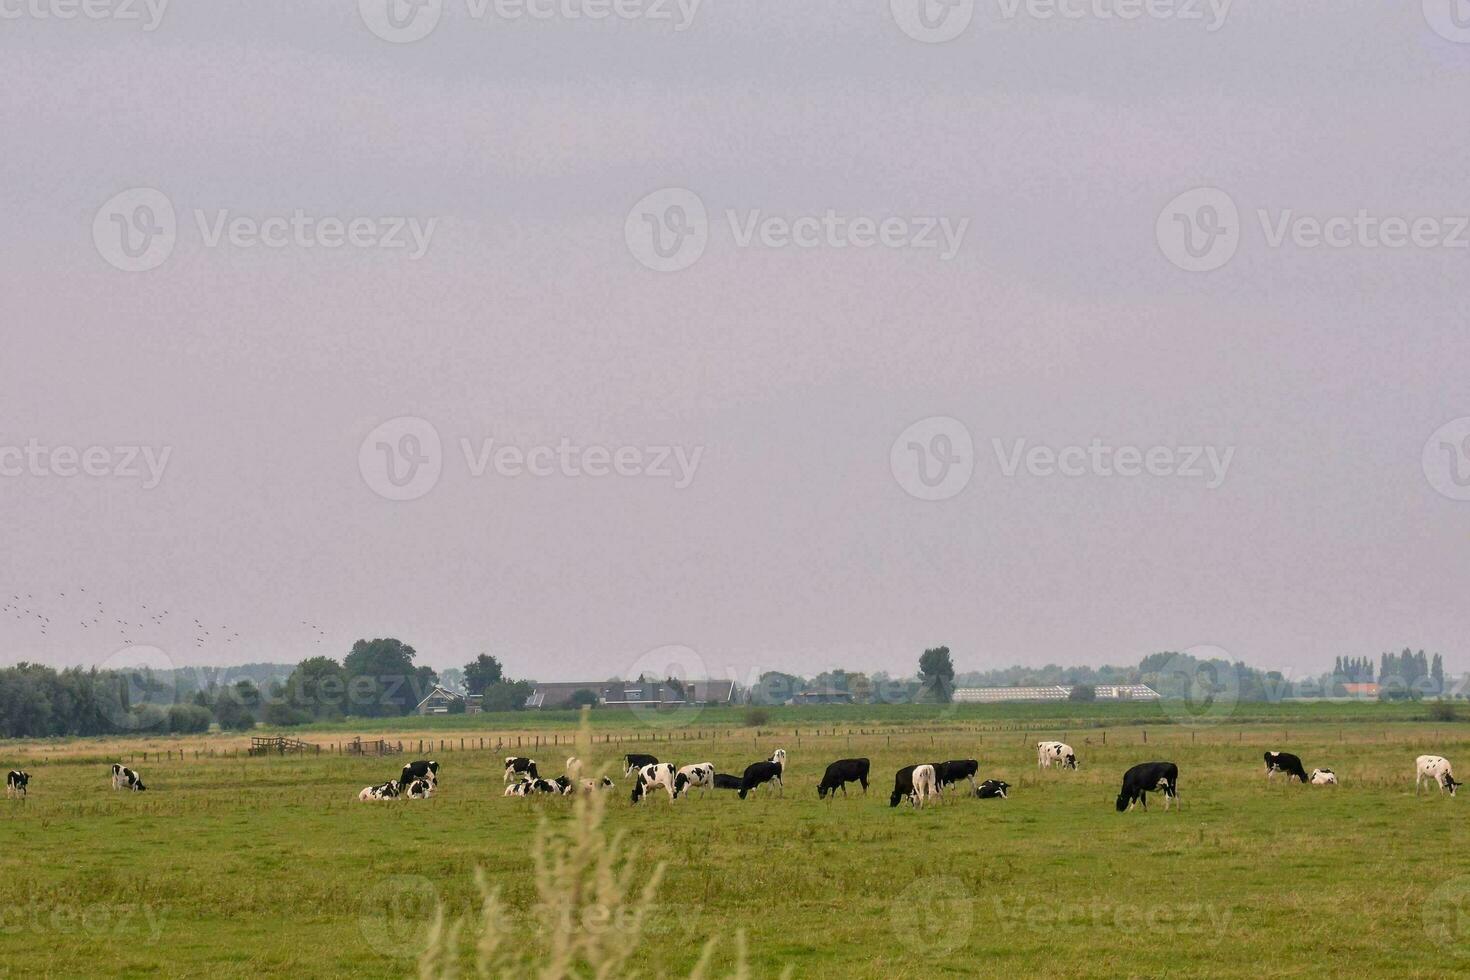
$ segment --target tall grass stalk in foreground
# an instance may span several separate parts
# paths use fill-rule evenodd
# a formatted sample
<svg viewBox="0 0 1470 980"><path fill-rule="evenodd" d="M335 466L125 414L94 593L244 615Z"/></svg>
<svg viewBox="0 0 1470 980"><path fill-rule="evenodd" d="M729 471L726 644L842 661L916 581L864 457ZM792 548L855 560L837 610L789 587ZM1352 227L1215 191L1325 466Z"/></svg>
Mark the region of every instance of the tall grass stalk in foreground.
<svg viewBox="0 0 1470 980"><path fill-rule="evenodd" d="M626 846L623 831L610 836L603 828L608 791L575 794L570 821L563 827L553 827L543 816L532 848L538 901L531 911L529 928L518 927L481 869L475 872L482 903L473 952L473 975L484 978L535 976L544 980L591 978L606 980L659 973L658 941L644 939L645 924L663 878L665 866L661 861L639 882L638 854ZM427 946L418 962L420 980L444 980L460 976L467 956L464 930L476 927L466 919L447 921L441 905L429 930ZM575 751L586 773L591 775L592 742L588 708L583 708ZM734 963L726 977L741 980L749 979L744 932L736 932ZM718 938L711 937L689 976L690 980L710 978Z"/></svg>

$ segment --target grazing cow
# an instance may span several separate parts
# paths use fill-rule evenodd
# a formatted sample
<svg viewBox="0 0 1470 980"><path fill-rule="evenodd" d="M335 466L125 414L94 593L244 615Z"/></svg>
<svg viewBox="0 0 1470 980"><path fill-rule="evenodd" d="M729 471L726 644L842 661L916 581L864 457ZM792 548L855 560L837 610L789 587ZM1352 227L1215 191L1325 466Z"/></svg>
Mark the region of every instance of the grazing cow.
<svg viewBox="0 0 1470 980"><path fill-rule="evenodd" d="M127 767L114 763L112 767L112 786L114 790L123 789L134 791L144 791L146 788L142 782L139 774Z"/></svg>
<svg viewBox="0 0 1470 980"><path fill-rule="evenodd" d="M972 788L972 793L977 789L975 778L978 772L978 760L970 760L954 760L934 764L937 782L941 791L954 785L961 779L968 779Z"/></svg>
<svg viewBox="0 0 1470 980"><path fill-rule="evenodd" d="M931 797L940 797L940 791L934 764L923 764L915 767L912 774L913 793L911 799L915 807L922 807L923 803Z"/></svg>
<svg viewBox="0 0 1470 980"><path fill-rule="evenodd" d="M1289 782L1291 777L1298 778L1304 785L1308 780L1308 776L1299 757L1290 753L1267 751L1264 755L1266 773L1269 781L1278 772L1286 773Z"/></svg>
<svg viewBox="0 0 1470 980"><path fill-rule="evenodd" d="M1147 811L1147 792L1161 790L1165 793L1165 811L1167 811L1171 802L1178 802L1177 786L1178 766L1171 762L1150 762L1135 765L1125 773L1121 789L1116 801L1116 810L1121 813L1132 809L1135 803L1141 803Z"/></svg>
<svg viewBox="0 0 1470 980"><path fill-rule="evenodd" d="M404 795L411 799L425 799L432 796L435 788L435 781L424 778L417 778L407 785Z"/></svg>
<svg viewBox="0 0 1470 980"><path fill-rule="evenodd" d="M370 801L397 798L400 794L400 783L394 780L390 780L381 785L365 787L359 794L358 801Z"/></svg>
<svg viewBox="0 0 1470 980"><path fill-rule="evenodd" d="M1423 754L1416 759L1416 796L1419 792L1422 780L1427 776L1440 788L1441 793L1447 788L1453 798L1459 783L1454 779L1449 762L1444 757Z"/></svg>
<svg viewBox="0 0 1470 980"><path fill-rule="evenodd" d="M1064 768L1076 770L1078 766L1076 755L1071 746L1063 742L1057 741L1045 741L1037 743L1038 751L1038 768L1050 768L1053 762Z"/></svg>
<svg viewBox="0 0 1470 980"><path fill-rule="evenodd" d="M25 798L27 794L27 789L30 776L26 771L9 771L6 778L6 789L7 797L14 797Z"/></svg>
<svg viewBox="0 0 1470 980"><path fill-rule="evenodd" d="M846 782L859 781L865 795L868 788L868 778L870 771L870 760L866 758L838 760L827 767L818 789L819 799L827 798L830 793L833 798L839 787L847 797Z"/></svg>
<svg viewBox="0 0 1470 980"><path fill-rule="evenodd" d="M784 768L784 752L777 750L782 757L781 761L765 761L754 763L746 768L742 777L738 795L741 800L745 799L751 790L765 783L773 781L777 784L780 795L784 797L784 785L782 779Z"/></svg>
<svg viewBox="0 0 1470 980"><path fill-rule="evenodd" d="M713 778L713 788L718 789L725 789L740 790L742 783L741 777L728 774L722 774L716 773Z"/></svg>
<svg viewBox="0 0 1470 980"><path fill-rule="evenodd" d="M700 763L682 767L677 772L674 779L673 799L688 793L692 788L700 788L706 792L713 786L714 768L711 763Z"/></svg>
<svg viewBox="0 0 1470 980"><path fill-rule="evenodd" d="M505 761L504 782L509 783L515 777L533 780L540 778L535 761L529 758L521 757L506 757Z"/></svg>
<svg viewBox="0 0 1470 980"><path fill-rule="evenodd" d="M1330 769L1314 769L1311 774L1310 779L1311 784L1316 785L1336 785L1338 782L1334 772Z"/></svg>
<svg viewBox="0 0 1470 980"><path fill-rule="evenodd" d="M890 807L896 807L901 799L913 797L914 792L913 775L916 765L910 765L900 769L896 772L894 789L890 797Z"/></svg>
<svg viewBox="0 0 1470 980"><path fill-rule="evenodd" d="M636 782L632 791L631 802L635 804L658 788L664 788L668 793L671 801L676 798L674 783L675 777L674 765L667 763L653 763L639 769Z"/></svg>
<svg viewBox="0 0 1470 980"><path fill-rule="evenodd" d="M1010 784L1000 780L988 779L981 783L976 791L976 796L983 799L997 798L1006 799Z"/></svg>
<svg viewBox="0 0 1470 980"><path fill-rule="evenodd" d="M408 786L414 779L425 779L437 784L437 774L439 765L436 761L420 760L404 765L400 775L399 783L403 786Z"/></svg>
<svg viewBox="0 0 1470 980"><path fill-rule="evenodd" d="M634 753L630 753L625 756L626 762L625 775L633 775L647 765L658 765L658 759L651 755Z"/></svg>

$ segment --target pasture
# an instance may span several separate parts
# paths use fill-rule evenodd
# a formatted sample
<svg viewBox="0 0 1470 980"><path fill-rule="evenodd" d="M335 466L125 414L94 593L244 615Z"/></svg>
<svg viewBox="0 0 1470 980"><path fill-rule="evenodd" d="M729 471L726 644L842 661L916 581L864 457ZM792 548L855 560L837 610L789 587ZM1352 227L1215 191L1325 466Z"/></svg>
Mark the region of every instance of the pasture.
<svg viewBox="0 0 1470 980"><path fill-rule="evenodd" d="M1125 727L1065 732L1081 758L1080 772L1037 771L1034 742L1063 731L977 733L948 718L922 734L823 735L740 731L677 742L598 742L589 762L614 776L606 823L639 852L642 870L665 861L666 875L645 930L649 975L687 974L707 938L746 930L752 975L890 977L1001 976L1321 975L1350 966L1371 975L1442 977L1470 967L1470 794L1414 796L1414 757L1442 753L1470 777L1470 726L1421 722L1339 724L1314 718L1290 726L1250 724L1196 729ZM473 921L481 903L473 872L482 868L517 919L535 902L531 849L539 821L567 822L573 801L558 797L502 798L504 750L441 753L440 793L428 801L357 802L358 790L391 777L413 756L193 758L133 762L150 788L141 794L111 791L106 762L126 759L137 744L121 740L53 755L8 742L0 765L31 771L30 798L0 806L0 975L410 976L434 907ZM677 764L706 761L736 775L778 746L789 752L784 799L766 786L742 803L725 790L629 805L631 783L614 753L645 750ZM894 771L904 764L978 757L981 776L1011 783L1010 800L953 799L921 810L887 806ZM1182 809L1167 813L1153 794L1148 812L1115 813L1113 803L1126 767L1155 758L1179 763ZM1343 782L1335 788L1266 781L1261 756L1267 748L1297 752L1308 767L1330 766ZM849 755L872 758L873 788L819 802L815 789L826 763ZM531 749L544 775L557 776L570 749Z"/></svg>

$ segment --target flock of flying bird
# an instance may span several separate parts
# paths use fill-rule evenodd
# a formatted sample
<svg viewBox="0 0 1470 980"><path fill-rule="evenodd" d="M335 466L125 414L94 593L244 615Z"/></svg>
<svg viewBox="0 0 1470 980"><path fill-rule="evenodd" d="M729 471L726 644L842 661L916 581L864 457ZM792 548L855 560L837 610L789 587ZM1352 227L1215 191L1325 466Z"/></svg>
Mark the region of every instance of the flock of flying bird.
<svg viewBox="0 0 1470 980"><path fill-rule="evenodd" d="M59 638L70 631L66 639L88 644L103 642L111 655L117 648L143 644L177 647L183 646L182 636L186 635L195 652L223 652L245 645L240 632L225 624L214 624L204 619L154 604L127 602L109 604L85 587L78 586L65 591L45 592L9 592L9 598L0 602L0 623L10 628L1 633L17 630L28 633L31 640ZM300 625L310 631L315 644L320 645L327 636L326 629L303 619Z"/></svg>

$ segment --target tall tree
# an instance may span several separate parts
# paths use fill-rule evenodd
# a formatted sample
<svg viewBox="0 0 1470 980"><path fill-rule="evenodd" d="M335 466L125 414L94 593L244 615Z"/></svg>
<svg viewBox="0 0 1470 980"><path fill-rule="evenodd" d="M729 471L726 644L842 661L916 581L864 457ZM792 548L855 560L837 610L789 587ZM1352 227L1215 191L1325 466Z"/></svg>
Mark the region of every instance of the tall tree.
<svg viewBox="0 0 1470 980"><path fill-rule="evenodd" d="M953 682L955 672L949 648L945 646L926 649L919 659L919 672L922 690L939 703L948 703L952 700Z"/></svg>
<svg viewBox="0 0 1470 980"><path fill-rule="evenodd" d="M483 694L486 687L500 682L504 679L503 664L495 657L481 652L473 662L465 665L463 673L466 690L471 694Z"/></svg>
<svg viewBox="0 0 1470 980"><path fill-rule="evenodd" d="M422 679L412 662L417 652L411 647L394 638L358 640L342 663L348 676L352 703L352 714L368 716L389 716L406 714L419 702L414 691Z"/></svg>

